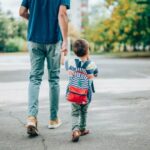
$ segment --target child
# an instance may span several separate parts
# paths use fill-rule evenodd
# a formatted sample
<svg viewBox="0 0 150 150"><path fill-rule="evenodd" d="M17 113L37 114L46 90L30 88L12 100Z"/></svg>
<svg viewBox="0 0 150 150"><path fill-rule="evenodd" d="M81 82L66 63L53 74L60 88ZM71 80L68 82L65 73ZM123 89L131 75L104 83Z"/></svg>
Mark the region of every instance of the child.
<svg viewBox="0 0 150 150"><path fill-rule="evenodd" d="M89 130L86 129L87 112L89 104L90 104L91 100L92 92L94 92L93 79L93 78L97 76L98 72L97 68L94 62L89 59L89 45L87 41L83 39L76 40L73 46L73 50L78 59L73 60L69 60L65 62L65 66L67 71L68 71L69 77L69 84L67 90L67 100L71 101L72 103L72 140L73 142L77 142L79 139L79 137L84 135L89 134ZM79 83L80 86L84 88L84 89L73 86L77 84L75 83ZM76 93L76 96L74 91L68 91L71 90L76 90L77 88L79 89L78 92L79 93ZM88 83L88 87L86 87L86 83ZM80 102L81 98L84 101ZM81 91L81 96L80 94ZM87 80L86 78L87 76ZM83 80L83 84L82 82Z"/></svg>

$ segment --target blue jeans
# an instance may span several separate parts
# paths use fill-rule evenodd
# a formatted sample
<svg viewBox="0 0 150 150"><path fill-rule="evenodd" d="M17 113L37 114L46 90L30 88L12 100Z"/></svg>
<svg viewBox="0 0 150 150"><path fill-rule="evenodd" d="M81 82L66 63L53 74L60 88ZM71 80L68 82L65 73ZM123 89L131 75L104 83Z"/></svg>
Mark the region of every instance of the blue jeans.
<svg viewBox="0 0 150 150"><path fill-rule="evenodd" d="M32 42L29 42L28 45L29 53L30 55L31 69L29 81L28 96L28 116L32 116L37 117L38 111L38 107L39 101L38 103L40 84L41 86L42 77L44 73L44 63L46 58L47 63L48 75L49 87L50 111L50 120L54 120L57 119L57 115L59 106L59 95L60 91L59 82L60 76L59 78L60 72L60 54L61 42L59 42L56 44L40 44Z"/></svg>

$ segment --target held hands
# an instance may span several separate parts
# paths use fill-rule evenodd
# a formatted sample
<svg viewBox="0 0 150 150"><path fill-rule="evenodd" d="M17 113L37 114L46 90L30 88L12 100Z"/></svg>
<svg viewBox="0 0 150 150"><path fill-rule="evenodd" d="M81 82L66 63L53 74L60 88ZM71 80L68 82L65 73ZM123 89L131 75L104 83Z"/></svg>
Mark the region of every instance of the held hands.
<svg viewBox="0 0 150 150"><path fill-rule="evenodd" d="M64 54L64 56L66 56L68 52L68 42L67 41L63 41L61 49L61 52L65 53Z"/></svg>
<svg viewBox="0 0 150 150"><path fill-rule="evenodd" d="M65 57L64 52L61 52L61 60L60 61L61 65L64 65L65 63Z"/></svg>
<svg viewBox="0 0 150 150"><path fill-rule="evenodd" d="M68 53L68 45L67 41L63 41L61 49L61 65L64 65L65 61L65 57Z"/></svg>

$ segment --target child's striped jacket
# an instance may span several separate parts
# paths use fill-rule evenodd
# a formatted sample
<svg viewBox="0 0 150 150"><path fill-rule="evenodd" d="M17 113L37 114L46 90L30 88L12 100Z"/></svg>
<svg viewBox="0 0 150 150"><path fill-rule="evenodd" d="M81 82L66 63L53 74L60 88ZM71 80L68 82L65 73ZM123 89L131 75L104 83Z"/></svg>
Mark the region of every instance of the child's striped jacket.
<svg viewBox="0 0 150 150"><path fill-rule="evenodd" d="M74 75L69 77L69 82L67 90L67 94L69 90L72 90L72 92L76 92L75 91L79 93L84 94L87 92L88 104L91 101L92 97L92 93L95 92L94 87L93 81L92 79L88 79L87 76L90 75L96 75L98 74L98 70L94 62L90 60L83 62L82 61L78 59L73 59L75 60L70 60L65 62L65 67L67 71L71 71L74 72ZM78 89L82 89L80 90L78 92ZM88 93L87 91L86 89L88 89ZM78 99L80 99L79 96ZM73 95L68 95L71 96ZM83 103L85 103L84 101Z"/></svg>

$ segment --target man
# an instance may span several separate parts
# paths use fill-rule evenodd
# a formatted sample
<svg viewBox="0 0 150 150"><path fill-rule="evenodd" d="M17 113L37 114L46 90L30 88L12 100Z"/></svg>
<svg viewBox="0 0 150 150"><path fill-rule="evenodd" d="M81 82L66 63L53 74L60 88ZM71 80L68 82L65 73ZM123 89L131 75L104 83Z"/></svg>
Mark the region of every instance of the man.
<svg viewBox="0 0 150 150"><path fill-rule="evenodd" d="M28 46L30 57L31 68L28 95L28 110L27 129L27 133L32 136L38 135L37 123L38 107L38 102L39 90L42 79L42 75L44 74L44 64L45 58L47 62L48 76L49 85L50 105L50 116L48 126L48 128L56 128L60 126L61 122L57 115L58 111L59 103L59 85L60 63L60 56L61 50L66 56L67 52L67 42L68 26L67 11L70 7L70 0L23 0L19 12L20 16L28 20L29 20L28 25L28 37L27 35L28 42ZM61 41L62 38L62 43Z"/></svg>

